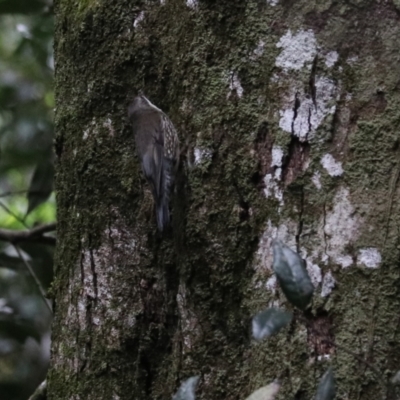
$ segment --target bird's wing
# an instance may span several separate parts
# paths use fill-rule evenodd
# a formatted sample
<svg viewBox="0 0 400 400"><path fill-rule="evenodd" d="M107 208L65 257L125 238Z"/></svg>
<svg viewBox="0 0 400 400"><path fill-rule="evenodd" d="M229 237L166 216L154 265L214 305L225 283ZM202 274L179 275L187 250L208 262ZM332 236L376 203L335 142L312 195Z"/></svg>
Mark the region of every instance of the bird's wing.
<svg viewBox="0 0 400 400"><path fill-rule="evenodd" d="M159 142L156 139L153 148L154 176L155 181L154 182L154 186L156 195L156 199L161 199L163 195L164 187L164 148L163 143Z"/></svg>
<svg viewBox="0 0 400 400"><path fill-rule="evenodd" d="M164 114L161 118L162 127L163 127L164 134L166 138L164 146L165 146L164 152L165 156L171 160L176 160L178 157L177 150L179 146L178 136L175 128L170 119Z"/></svg>

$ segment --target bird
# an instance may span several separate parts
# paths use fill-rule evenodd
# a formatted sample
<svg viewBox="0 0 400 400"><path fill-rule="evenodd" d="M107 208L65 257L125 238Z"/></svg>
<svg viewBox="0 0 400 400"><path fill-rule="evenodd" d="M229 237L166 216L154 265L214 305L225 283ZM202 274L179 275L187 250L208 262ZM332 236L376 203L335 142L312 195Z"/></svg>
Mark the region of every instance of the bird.
<svg viewBox="0 0 400 400"><path fill-rule="evenodd" d="M156 106L143 94L139 94L130 103L128 107L128 117L131 122L135 139L137 152L144 175L150 186L155 203L157 225L160 232L162 232L170 225L170 217L169 204L179 160L179 140L177 132L173 124L169 118L161 109Z"/></svg>

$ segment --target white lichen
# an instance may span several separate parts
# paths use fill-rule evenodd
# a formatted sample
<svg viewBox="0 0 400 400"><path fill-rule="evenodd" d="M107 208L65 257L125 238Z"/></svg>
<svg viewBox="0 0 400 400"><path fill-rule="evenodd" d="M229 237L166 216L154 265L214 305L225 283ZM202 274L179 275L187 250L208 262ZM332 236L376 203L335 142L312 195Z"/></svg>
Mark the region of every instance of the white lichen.
<svg viewBox="0 0 400 400"><path fill-rule="evenodd" d="M370 247L371 248L364 248L359 250L357 258L357 264L359 265L363 265L368 268L378 268L382 262L382 258L380 253L378 249Z"/></svg>
<svg viewBox="0 0 400 400"><path fill-rule="evenodd" d="M331 356L330 354L321 354L323 355L318 355L317 360L319 361L330 360Z"/></svg>
<svg viewBox="0 0 400 400"><path fill-rule="evenodd" d="M277 287L277 280L276 275L272 275L267 281L265 285L266 289L271 291L275 291Z"/></svg>
<svg viewBox="0 0 400 400"><path fill-rule="evenodd" d="M235 72L231 71L229 74L229 88L230 90L227 96L228 97L230 97L232 91L236 91L238 97L241 98L243 95L243 88L239 79L237 72Z"/></svg>
<svg viewBox="0 0 400 400"><path fill-rule="evenodd" d="M272 149L272 159L270 164L271 168L275 168L275 172L266 174L264 178L264 193L267 198L273 197L278 200L281 207L284 203L283 198L283 192L278 183L281 179L282 171L282 163L284 152L283 154L283 149L279 146L274 145Z"/></svg>
<svg viewBox="0 0 400 400"><path fill-rule="evenodd" d="M277 83L280 79L279 75L276 73L274 73L271 77L270 79L271 83Z"/></svg>
<svg viewBox="0 0 400 400"><path fill-rule="evenodd" d="M322 188L322 185L320 179L320 171L319 173L318 171L314 173L311 179L311 180L318 190Z"/></svg>
<svg viewBox="0 0 400 400"><path fill-rule="evenodd" d="M316 171L312 177L311 176L311 181L315 186L318 190L322 188L321 177L321 175L319 171Z"/></svg>
<svg viewBox="0 0 400 400"><path fill-rule="evenodd" d="M357 240L359 233L360 222L356 215L355 216L354 208L350 201L350 194L348 189L341 187L338 191L333 200L333 210L326 213L326 217L321 219L320 223L324 227L322 232L318 233L319 237L326 239L326 245L324 251L333 261L340 265L344 262L349 262L350 258L342 258L349 255L345 251L346 247Z"/></svg>
<svg viewBox="0 0 400 400"><path fill-rule="evenodd" d="M327 54L326 53L325 60L325 65L329 68L333 67L337 61L339 57L339 55L336 51L332 51Z"/></svg>
<svg viewBox="0 0 400 400"><path fill-rule="evenodd" d="M353 263L353 259L351 256L347 255L339 255L335 257L335 260L337 264L341 265L342 268L346 268L352 265Z"/></svg>
<svg viewBox="0 0 400 400"><path fill-rule="evenodd" d="M310 258L306 258L306 267L311 280L315 288L316 287L321 283L322 278L321 269L317 264L313 263L311 259Z"/></svg>
<svg viewBox="0 0 400 400"><path fill-rule="evenodd" d="M283 192L278 183L277 182L278 179L275 179L275 176L271 174L266 174L263 180L265 188L264 189L264 193L267 199L268 198L273 197L278 201L281 206L284 204L283 197Z"/></svg>
<svg viewBox="0 0 400 400"><path fill-rule="evenodd" d="M285 35L281 37L276 46L282 50L276 60L275 65L282 68L284 71L295 70L300 70L306 63L310 66L317 52L317 43L313 30L306 30L308 31L301 30L293 35L290 29Z"/></svg>
<svg viewBox="0 0 400 400"><path fill-rule="evenodd" d="M279 111L280 116L279 127L284 131L298 136L301 141L312 139L316 131L325 118L335 112L336 108L335 102L336 98L337 88L335 84L331 79L324 77L317 77L315 81L315 97L314 101L302 88L293 88L292 93L286 98L286 108ZM295 112L293 106L297 100L298 106Z"/></svg>
<svg viewBox="0 0 400 400"><path fill-rule="evenodd" d="M260 239L256 256L255 270L256 269L272 271L272 263L273 259L272 248L272 239L279 239L287 245L293 248L296 246L295 237L298 227L296 222L290 220L282 221L282 224L278 227L273 225L271 221L268 220L264 231Z"/></svg>
<svg viewBox="0 0 400 400"><path fill-rule="evenodd" d="M272 149L272 156L271 167L281 167L282 165L282 161L284 154L283 149L279 146L274 145Z"/></svg>
<svg viewBox="0 0 400 400"><path fill-rule="evenodd" d="M194 150L194 159L195 165L198 165L206 161L210 161L212 158L212 150L206 148L202 148L196 147Z"/></svg>
<svg viewBox="0 0 400 400"><path fill-rule="evenodd" d="M144 19L145 15L143 11L140 11L136 18L135 18L133 22L133 26L136 30L140 24Z"/></svg>
<svg viewBox="0 0 400 400"><path fill-rule="evenodd" d="M88 124L86 129L84 129L82 139L84 140L86 140L90 137L88 136L93 136L97 135L98 132L97 127L97 122L95 118L93 118L89 124Z"/></svg>
<svg viewBox="0 0 400 400"><path fill-rule="evenodd" d="M191 8L193 9L197 7L198 5L198 0L186 0L186 5Z"/></svg>
<svg viewBox="0 0 400 400"><path fill-rule="evenodd" d="M103 126L109 130L110 136L114 137L115 136L115 132L112 124L112 120L109 118L108 118L104 121Z"/></svg>
<svg viewBox="0 0 400 400"><path fill-rule="evenodd" d="M321 163L325 170L327 171L329 175L333 177L342 175L344 171L343 170L341 162L335 160L333 156L330 154L326 154L321 158Z"/></svg>
<svg viewBox="0 0 400 400"><path fill-rule="evenodd" d="M271 5L272 6L276 6L278 4L279 0L267 0L267 4Z"/></svg>
<svg viewBox="0 0 400 400"><path fill-rule="evenodd" d="M335 286L336 281L332 275L331 271L328 271L324 276L322 284L321 295L321 297L327 297L332 291Z"/></svg>
<svg viewBox="0 0 400 400"><path fill-rule="evenodd" d="M316 131L326 117L333 114L336 109L337 96L339 92L337 85L332 79L324 76L314 76L313 83L314 89L311 95L299 78L297 71L306 68L308 75L318 52L318 45L314 32L310 30L300 30L294 34L289 30L285 35L281 37L276 46L282 50L274 63L284 71L270 79L271 83L282 81L282 86L290 88L283 95L283 106L279 112L279 127L284 131L297 136L302 141L312 140ZM330 67L336 63L338 58L338 52L332 51L325 56L326 65Z"/></svg>

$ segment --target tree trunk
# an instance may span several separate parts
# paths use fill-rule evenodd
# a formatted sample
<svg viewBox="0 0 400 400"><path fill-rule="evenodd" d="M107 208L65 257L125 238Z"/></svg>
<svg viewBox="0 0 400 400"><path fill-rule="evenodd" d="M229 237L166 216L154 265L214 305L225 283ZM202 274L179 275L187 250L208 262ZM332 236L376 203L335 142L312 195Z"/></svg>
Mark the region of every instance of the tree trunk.
<svg viewBox="0 0 400 400"><path fill-rule="evenodd" d="M399 88L400 8L399 0L319 2L282 0L147 0L58 0L56 6L56 94L58 237L54 289L55 313L48 395L49 399L170 399L182 380L197 374L201 377L197 393L199 399L243 399L256 389L278 378L282 385L278 399L310 399L323 372L333 364L340 399L379 399L385 396L388 381L400 363L399 320L399 254L400 92ZM177 128L183 151L180 173L172 203L172 233L158 234L150 189L142 176L126 112L129 99L142 88L151 101L167 113ZM278 237L303 256L316 289L311 308L304 313L296 311L291 326L274 337L257 344L251 337L251 316L272 304L291 309L277 284L271 266L270 239Z"/></svg>

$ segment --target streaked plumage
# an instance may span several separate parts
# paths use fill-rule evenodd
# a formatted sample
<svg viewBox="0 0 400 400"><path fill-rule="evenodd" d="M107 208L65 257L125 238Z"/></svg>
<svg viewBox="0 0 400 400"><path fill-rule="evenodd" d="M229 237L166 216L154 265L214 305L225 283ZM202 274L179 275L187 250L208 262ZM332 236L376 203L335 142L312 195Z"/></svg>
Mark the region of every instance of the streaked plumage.
<svg viewBox="0 0 400 400"><path fill-rule="evenodd" d="M128 115L133 127L136 142L137 150L141 163L143 172L150 185L155 202L158 228L161 232L167 227L170 221L169 206L170 195L172 190L176 168L179 157L179 142L176 130L167 115L154 105L144 95L139 95L133 100L128 109Z"/></svg>

